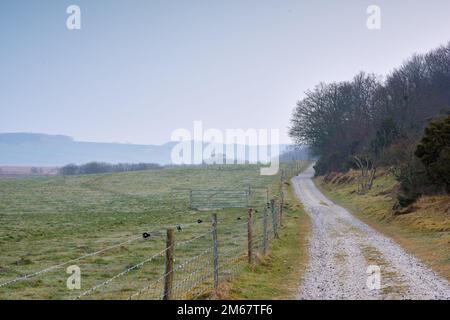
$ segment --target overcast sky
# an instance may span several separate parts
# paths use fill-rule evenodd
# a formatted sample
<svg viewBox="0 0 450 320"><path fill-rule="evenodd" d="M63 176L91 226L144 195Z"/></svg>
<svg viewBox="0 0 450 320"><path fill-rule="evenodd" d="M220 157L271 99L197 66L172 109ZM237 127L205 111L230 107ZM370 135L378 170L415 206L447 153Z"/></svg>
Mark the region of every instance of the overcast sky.
<svg viewBox="0 0 450 320"><path fill-rule="evenodd" d="M70 135L78 140L91 141L157 144L169 141L173 130L179 128L191 129L194 120L202 120L205 128L280 128L282 142L289 142L287 131L292 110L305 91L322 81L349 80L360 70L382 74L386 74L415 52L425 52L450 40L450 0L390 0L386 1L344 0L281 1L277 0L181 0L177 1L133 0L41 1L5 0L0 3L0 132L33 132ZM66 9L71 3L81 7L81 30L66 29ZM371 3L381 7L381 30L368 30L366 9Z"/></svg>

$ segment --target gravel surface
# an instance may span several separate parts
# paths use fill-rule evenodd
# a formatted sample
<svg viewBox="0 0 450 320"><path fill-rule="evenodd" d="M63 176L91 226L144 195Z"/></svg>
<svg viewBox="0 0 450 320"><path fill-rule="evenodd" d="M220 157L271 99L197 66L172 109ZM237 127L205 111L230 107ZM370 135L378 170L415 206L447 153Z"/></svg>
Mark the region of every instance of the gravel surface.
<svg viewBox="0 0 450 320"><path fill-rule="evenodd" d="M300 175L292 179L296 194L303 204L311 219L312 229L310 240L310 259L308 268L298 293L298 299L450 299L450 283L436 274L431 270L405 251L392 240L384 236L355 217L345 209L335 204L321 193L311 180L315 172L311 167ZM374 265L379 266L380 270L381 288L369 290L367 283L369 275L367 268Z"/></svg>

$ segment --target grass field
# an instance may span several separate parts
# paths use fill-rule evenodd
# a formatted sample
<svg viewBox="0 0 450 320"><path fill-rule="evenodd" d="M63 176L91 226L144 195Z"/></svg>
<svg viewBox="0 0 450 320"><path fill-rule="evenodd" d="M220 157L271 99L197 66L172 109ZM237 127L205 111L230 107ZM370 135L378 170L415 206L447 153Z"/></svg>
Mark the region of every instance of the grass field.
<svg viewBox="0 0 450 320"><path fill-rule="evenodd" d="M102 249L126 241L130 242L97 255L85 258L73 263L81 267L82 279L82 291L106 280L118 273L164 249L165 245L165 227L181 225L183 230L176 232L176 240L180 242L206 234L210 230L211 212L189 210L189 189L220 189L245 190L250 186L259 197L252 198L252 207L265 206L264 188L271 187L271 193L276 194L280 176L260 176L258 165L228 165L191 168L175 168L149 171L67 177L47 177L11 180L0 180L0 295L0 299L71 299L80 294L79 290L70 291L66 287L66 265L29 279L1 287L7 281ZM163 274L164 255L121 277L85 298L97 299L125 298L153 279ZM237 244L226 239L242 234L244 244L245 228L237 219L246 217L246 208L217 210L219 218L219 237L222 241L224 250ZM206 237L176 250L176 263L200 253L211 240ZM149 239L140 239L143 231L158 231Z"/></svg>
<svg viewBox="0 0 450 320"><path fill-rule="evenodd" d="M398 183L391 174L383 171L375 178L373 189L364 194L357 194L357 188L356 171L337 175L332 181L324 182L324 177L315 178L316 185L335 202L345 207L371 226L392 238L406 250L419 258L442 276L450 280L450 199L448 195L434 196L424 196L411 206L395 214L393 207L396 200L396 192Z"/></svg>

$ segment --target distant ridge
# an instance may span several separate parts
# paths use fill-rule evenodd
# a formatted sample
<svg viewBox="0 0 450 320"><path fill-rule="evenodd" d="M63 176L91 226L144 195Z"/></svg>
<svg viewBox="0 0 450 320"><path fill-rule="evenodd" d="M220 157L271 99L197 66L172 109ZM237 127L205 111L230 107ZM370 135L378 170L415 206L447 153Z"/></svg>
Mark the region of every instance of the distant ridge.
<svg viewBox="0 0 450 320"><path fill-rule="evenodd" d="M168 143L160 146L156 145L141 145L114 143L106 143L86 142L76 141L71 137L63 135L52 135L33 133L0 133L0 165L21 166L61 166L70 163L80 164L93 161L116 163L123 162L133 163L144 162L152 162L162 164L170 164L170 153L174 143Z"/></svg>
<svg viewBox="0 0 450 320"><path fill-rule="evenodd" d="M64 135L52 135L36 133L0 133L0 165L5 166L62 166L71 163L78 164L82 164L93 161L113 163L137 163L141 162L150 163L157 163L163 165L171 164L171 153L173 146L178 142L169 142L162 145L141 145L117 143L104 143L76 141L71 137ZM291 146L284 144L280 146L280 152L286 151Z"/></svg>

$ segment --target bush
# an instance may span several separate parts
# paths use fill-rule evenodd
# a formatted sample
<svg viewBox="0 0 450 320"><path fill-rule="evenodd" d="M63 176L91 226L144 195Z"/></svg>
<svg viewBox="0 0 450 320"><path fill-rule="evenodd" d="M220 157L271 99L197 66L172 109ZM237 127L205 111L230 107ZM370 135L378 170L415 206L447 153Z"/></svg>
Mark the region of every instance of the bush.
<svg viewBox="0 0 450 320"><path fill-rule="evenodd" d="M327 157L323 156L319 158L314 166L316 176L326 175L332 172L345 172L351 169L355 168L353 160L350 158L344 158L337 153L331 155Z"/></svg>
<svg viewBox="0 0 450 320"><path fill-rule="evenodd" d="M426 173L429 180L429 183L437 188L445 188L446 192L450 192L450 116L442 120L430 123L428 127L426 128L424 136L417 148L415 154L421 161L424 165L426 169Z"/></svg>
<svg viewBox="0 0 450 320"><path fill-rule="evenodd" d="M430 194L442 191L444 189L450 193L450 116L443 120L431 122L425 130L425 133L421 141L416 147L414 153L408 158L399 158L401 164L396 167L394 172L398 181L400 182L400 192L398 196L398 202L400 206L405 207L413 203L421 194ZM409 149L404 145L405 150Z"/></svg>
<svg viewBox="0 0 450 320"><path fill-rule="evenodd" d="M69 164L59 169L59 173L62 175L75 175L79 173L79 168L77 165L73 164Z"/></svg>
<svg viewBox="0 0 450 320"><path fill-rule="evenodd" d="M413 156L410 160L401 164L394 172L396 178L400 183L400 191L397 196L398 203L402 207L406 207L415 202L420 195L424 192L425 187L428 183L423 164L421 163L419 159Z"/></svg>

